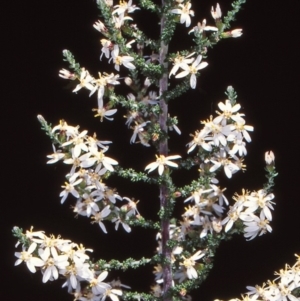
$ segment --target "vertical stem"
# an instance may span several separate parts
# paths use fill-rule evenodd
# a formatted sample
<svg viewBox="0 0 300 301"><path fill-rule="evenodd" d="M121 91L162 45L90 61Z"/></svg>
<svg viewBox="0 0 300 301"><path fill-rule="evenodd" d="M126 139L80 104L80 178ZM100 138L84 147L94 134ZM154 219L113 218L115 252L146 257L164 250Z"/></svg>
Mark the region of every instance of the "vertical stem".
<svg viewBox="0 0 300 301"><path fill-rule="evenodd" d="M172 285L172 277L171 254L171 250L167 247L167 243L169 239L169 226L170 222L169 218L167 219L162 219L161 224L162 246L162 253L165 263L162 268L163 268L163 290L164 294L163 299L165 301L171 301L172 299L168 294L169 289ZM162 77L159 82L159 95L161 96L168 88L168 63L166 59L168 52L168 44L161 40L159 57L159 61L164 71ZM167 126L168 110L168 106L164 99L160 96L160 104L161 112L159 116L159 122L161 130L166 134L168 130ZM161 210L167 208L168 204L168 188L163 182L160 186L160 206ZM168 139L166 138L161 140L159 146L159 154L166 156L168 155ZM161 35L165 27L166 19L164 13L162 13L161 20ZM162 0L162 10L165 4L163 0Z"/></svg>

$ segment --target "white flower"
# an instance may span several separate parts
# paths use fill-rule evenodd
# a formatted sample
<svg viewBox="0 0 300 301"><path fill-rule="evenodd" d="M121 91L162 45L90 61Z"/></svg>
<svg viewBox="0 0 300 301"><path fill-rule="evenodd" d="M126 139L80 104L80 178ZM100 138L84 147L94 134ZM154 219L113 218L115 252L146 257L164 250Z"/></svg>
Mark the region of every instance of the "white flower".
<svg viewBox="0 0 300 301"><path fill-rule="evenodd" d="M196 77L196 73L200 70L206 67L209 64L206 62L201 62L202 58L202 55L198 55L198 56L192 64L191 66L186 65L186 64L181 66L182 70L183 69L185 70L181 72L174 77L179 78L181 78L186 76L189 74L191 74L190 81L190 85L192 89L195 89L197 81Z"/></svg>
<svg viewBox="0 0 300 301"><path fill-rule="evenodd" d="M200 131L201 132L197 131L196 130L195 135L189 135L193 137L193 140L186 145L189 147L187 154L194 150L196 146L200 146L207 151L211 151L212 149L212 148L211 144L206 141L208 140L212 140L212 138L208 136L208 132L204 129Z"/></svg>
<svg viewBox="0 0 300 301"><path fill-rule="evenodd" d="M127 1L129 2L121 1L120 0L120 4L114 6L115 9L112 14L118 14L120 16L124 15L126 11L129 13L131 13L136 10L141 8L137 7L135 6L137 5L132 5L132 0Z"/></svg>
<svg viewBox="0 0 300 301"><path fill-rule="evenodd" d="M115 65L115 69L118 71L120 71L120 65L124 65L126 68L131 69L135 69L135 66L130 62L134 61L134 58L130 56L119 56L119 46L117 45L115 45L113 50L111 54L112 56L113 61Z"/></svg>
<svg viewBox="0 0 300 301"><path fill-rule="evenodd" d="M181 4L177 5L182 9L172 9L171 12L175 14L180 14L180 22L181 24L186 23L186 27L189 27L191 23L191 20L190 15L193 16L194 16L194 14L193 10L190 10L191 6L191 4L189 1L184 4L186 5Z"/></svg>
<svg viewBox="0 0 300 301"><path fill-rule="evenodd" d="M182 68L183 65L187 65L192 63L194 59L195 58L191 58L192 55L194 55L194 52L188 55L189 56L184 57L178 54L177 55L173 60L173 67L170 72L169 77L176 74L179 68Z"/></svg>
<svg viewBox="0 0 300 301"><path fill-rule="evenodd" d="M52 247L51 249L51 253L52 257L50 257L50 248L46 248L45 250L41 249L38 250L39 255L42 259L44 262L44 266L42 270L43 272L43 280L42 278L43 283L48 282L46 281L51 280L58 279L58 274L59 276L58 270L64 268L69 265L68 259L68 255L58 255L56 249L57 248Z"/></svg>
<svg viewBox="0 0 300 301"><path fill-rule="evenodd" d="M58 196L62 197L61 202L61 204L63 204L67 197L70 192L74 197L79 198L79 194L75 188L74 186L75 186L82 182L82 179L80 179L74 182L70 182L72 183L65 182L65 183L66 184L61 187L65 189L60 193L60 195Z"/></svg>
<svg viewBox="0 0 300 301"><path fill-rule="evenodd" d="M215 118L214 117L214 122L217 123L221 123L222 125L226 125L229 120L231 119L235 121L235 122L239 122L241 123L246 121L240 116L244 116L244 114L239 114L241 113L233 114L240 110L241 106L240 104L235 104L233 107L230 100L226 99L225 102L226 103L219 102L218 105L219 109L223 112L221 113L217 111L217 114L221 115Z"/></svg>
<svg viewBox="0 0 300 301"><path fill-rule="evenodd" d="M140 124L137 124L136 122L136 124L133 128L133 134L130 140L130 142L131 144L135 142L137 136L141 137L140 136L140 133L144 131L144 127L151 121L147 121Z"/></svg>
<svg viewBox="0 0 300 301"><path fill-rule="evenodd" d="M267 233L268 232L272 232L272 229L270 225L269 224L269 220L264 218L264 217L261 211L260 217L258 217L254 215L252 215L252 221L244 221L244 225L246 226L244 229L244 237L247 238L249 239L247 240L251 240L253 239L258 235L260 236Z"/></svg>
<svg viewBox="0 0 300 301"><path fill-rule="evenodd" d="M102 166L102 165L108 170L112 172L114 171L114 169L112 165L117 165L118 163L117 161L109 157L105 156L104 152L106 151L104 150L100 150L102 151L93 152L91 158L87 159L87 162L93 163L89 166L91 166L95 163L97 163L98 164L96 168L95 167L95 172L98 172Z"/></svg>
<svg viewBox="0 0 300 301"><path fill-rule="evenodd" d="M102 282L106 277L107 277L108 273L107 271L103 271L97 278L90 279L89 281L92 288L92 292L96 295L103 294L106 290L106 289L110 287L110 285L106 283Z"/></svg>
<svg viewBox="0 0 300 301"><path fill-rule="evenodd" d="M100 227L104 233L107 233L106 227L105 226L103 222L102 222L106 216L107 217L111 212L110 207L110 205L107 205L102 211L95 214L94 215L92 218L94 221L91 223L98 223Z"/></svg>
<svg viewBox="0 0 300 301"><path fill-rule="evenodd" d="M260 207L263 218L266 217L270 222L272 219L272 215L270 209L274 210L273 206L271 205L275 203L270 201L274 198L274 194L267 194L267 193L264 189L260 189L259 191L251 193L250 196L247 197L247 201L244 202L244 206L248 208L244 211L247 213L251 213L255 212Z"/></svg>
<svg viewBox="0 0 300 301"><path fill-rule="evenodd" d="M102 45L103 46L101 50L102 54L101 53L100 60L101 60L103 55L103 53L108 60L110 57L110 52L113 48L113 43L109 40L105 39L101 39L100 41Z"/></svg>
<svg viewBox="0 0 300 301"><path fill-rule="evenodd" d="M53 127L51 132L53 133L59 130L61 134L65 134L67 137L68 139L70 136L74 136L78 134L78 127L69 126L66 121L62 120L61 119L59 125Z"/></svg>
<svg viewBox="0 0 300 301"><path fill-rule="evenodd" d="M88 131L86 130L85 130L80 133L80 134L73 137L73 138L62 144L62 146L66 146L72 144L74 145L72 155L77 158L79 157L82 151L88 152L88 148L85 142L87 135L86 135Z"/></svg>
<svg viewBox="0 0 300 301"><path fill-rule="evenodd" d="M161 175L163 174L165 165L166 165L177 168L178 166L179 165L175 163L170 161L171 160L173 160L181 158L181 156L177 155L169 156L165 157L164 155L159 155L161 156L156 156L157 160L156 161L151 163L146 166L145 170L149 169L148 174L157 168L158 168L158 172L160 176Z"/></svg>
<svg viewBox="0 0 300 301"><path fill-rule="evenodd" d="M93 111L97 112L97 114L93 116L96 117L100 117L100 121L103 122L103 118L104 118L111 121L114 119L110 117L107 116L110 116L116 113L117 111L117 109L114 109L108 110L104 107L103 100L102 98L98 98L98 107L97 109L93 109Z"/></svg>
<svg viewBox="0 0 300 301"><path fill-rule="evenodd" d="M231 161L231 159L227 158L226 153L224 149L221 149L219 153L216 154L216 157L214 157L210 160L214 165L208 170L211 172L213 172L220 168L222 166L224 167L224 171L227 177L230 178L232 177L232 174L236 173L241 168Z"/></svg>
<svg viewBox="0 0 300 301"><path fill-rule="evenodd" d="M73 91L73 92L77 92L78 91L82 88L87 88L89 90L93 90L94 86L91 83L93 79L93 78L89 73L88 71L83 68L82 68L80 76L80 82Z"/></svg>
<svg viewBox="0 0 300 301"><path fill-rule="evenodd" d="M194 267L196 263L195 261L201 258L206 254L199 250L193 255L189 258L185 258L183 255L182 257L184 260L184 262L182 263L179 264L183 266L188 270L186 272L189 279L194 279L198 278L198 276L197 272Z"/></svg>
<svg viewBox="0 0 300 301"><path fill-rule="evenodd" d="M47 155L47 158L51 159L47 161L47 164L51 164L55 163L64 158L65 154L60 152L62 151L60 150L56 151L56 149L54 145L55 144L52 144L53 152L53 154L49 155Z"/></svg>
<svg viewBox="0 0 300 301"><path fill-rule="evenodd" d="M44 266L44 261L37 257L34 257L32 254L35 250L37 246L37 245L34 241L30 246L27 251L23 250L22 252L15 252L15 256L19 259L15 262L15 266L20 264L20 263L24 261L31 272L34 273L36 272L36 268L34 267L40 267Z"/></svg>

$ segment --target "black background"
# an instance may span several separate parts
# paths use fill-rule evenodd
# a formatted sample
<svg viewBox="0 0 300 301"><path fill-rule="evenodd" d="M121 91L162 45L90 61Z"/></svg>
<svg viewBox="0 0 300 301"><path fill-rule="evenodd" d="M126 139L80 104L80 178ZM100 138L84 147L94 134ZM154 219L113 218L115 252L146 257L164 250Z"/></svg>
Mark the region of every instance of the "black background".
<svg viewBox="0 0 300 301"><path fill-rule="evenodd" d="M93 257L108 259L116 257L123 259L129 257L151 256L155 249L155 233L137 229L128 234L121 230L115 232L112 225L108 225L109 235L104 235L98 227L90 225L86 218L74 219L69 198L62 207L58 196L67 170L63 165L46 165L46 155L52 153L51 144L40 128L35 116L42 113L46 119L55 124L63 117L71 125L81 124L81 130L88 129L90 134L96 131L100 140L114 140L108 154L126 166L132 165L141 170L153 159L153 149L146 149L138 145L129 146L130 133L124 125L123 112L119 111L114 123L107 121L101 123L92 116L91 109L96 106L96 97L88 98L86 91L74 94L58 76L59 69L68 67L62 60L61 50L70 49L80 63L93 73L105 71L106 64L99 61L101 35L91 27L99 19L96 3L90 0L72 0L32 1L12 2L2 11L3 57L2 129L2 196L1 259L1 296L3 300L73 300L66 290L60 288L62 280L42 285L40 273L31 274L24 264L14 268L14 240L11 236L11 229L15 224L28 230L32 224L36 230L45 230L47 234L57 234L94 249ZM222 178L221 187L237 184L235 189L229 187L226 195L230 198L234 191L244 187L251 190L260 189L264 181L263 160L264 152L272 149L276 156L276 163L279 175L275 189L276 201L272 233L248 242L241 236L222 244L216 256L215 268L200 290L193 294L195 300L208 300L237 297L244 292L246 285L260 284L268 279L274 279L273 272L294 261L294 253L299 252L299 231L300 205L299 192L299 126L298 122L299 102L299 24L300 0L272 1L251 0L237 16L234 28L243 28L243 36L237 39L229 39L222 42L209 52L208 66L202 73L195 90L170 105L171 114L179 116L179 126L182 131L181 138L171 133L171 153L185 153L185 144L191 140L189 134L199 128L199 121L205 119L217 109L217 102L226 100L223 93L229 84L236 88L248 123L256 128L246 158L247 170L245 174L236 174L231 182ZM134 197L141 200L138 207L142 215L154 218L158 204L156 188L147 186L137 187L128 182L111 179L110 185L116 187L122 196ZM132 272L128 274L112 274L110 278L120 276L121 280L135 289L148 291L153 280L150 268L141 272ZM196 17L192 19L192 26L204 18L213 26L209 11L214 2L200 1L193 5ZM150 34L157 32L158 20L149 16L144 17L137 11L133 16L139 22L145 22L143 27ZM170 47L183 49L188 40L185 36L186 30L184 26L178 26L177 37ZM219 1L224 13L230 7L230 1ZM191 175L185 174L175 181L187 180ZM178 199L178 210L183 203Z"/></svg>

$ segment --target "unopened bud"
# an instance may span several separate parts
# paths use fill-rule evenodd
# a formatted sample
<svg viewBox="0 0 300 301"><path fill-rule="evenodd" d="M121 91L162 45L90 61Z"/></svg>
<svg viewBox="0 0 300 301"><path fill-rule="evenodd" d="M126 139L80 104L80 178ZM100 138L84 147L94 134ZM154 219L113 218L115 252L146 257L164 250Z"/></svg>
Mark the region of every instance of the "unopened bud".
<svg viewBox="0 0 300 301"><path fill-rule="evenodd" d="M242 34L242 29L235 29L231 31L224 32L221 34L222 38L236 38L241 36Z"/></svg>
<svg viewBox="0 0 300 301"><path fill-rule="evenodd" d="M46 122L43 116L41 115L37 115L37 118L39 122L43 124L46 123Z"/></svg>
<svg viewBox="0 0 300 301"><path fill-rule="evenodd" d="M125 84L129 86L131 86L133 81L132 80L131 78L127 77L124 79Z"/></svg>
<svg viewBox="0 0 300 301"><path fill-rule="evenodd" d="M144 86L147 87L148 87L152 84L151 83L148 77L147 77L144 82Z"/></svg>
<svg viewBox="0 0 300 301"><path fill-rule="evenodd" d="M175 193L174 191L173 197L176 198L180 197L181 195L182 194L178 191L176 191Z"/></svg>
<svg viewBox="0 0 300 301"><path fill-rule="evenodd" d="M106 5L110 7L113 6L113 0L105 0Z"/></svg>
<svg viewBox="0 0 300 301"><path fill-rule="evenodd" d="M216 20L220 19L222 15L222 14L219 3L217 3L216 8L215 10L212 6L211 11L212 17Z"/></svg>
<svg viewBox="0 0 300 301"><path fill-rule="evenodd" d="M274 163L275 159L274 153L271 151L269 151L265 153L265 161L267 165L270 165Z"/></svg>

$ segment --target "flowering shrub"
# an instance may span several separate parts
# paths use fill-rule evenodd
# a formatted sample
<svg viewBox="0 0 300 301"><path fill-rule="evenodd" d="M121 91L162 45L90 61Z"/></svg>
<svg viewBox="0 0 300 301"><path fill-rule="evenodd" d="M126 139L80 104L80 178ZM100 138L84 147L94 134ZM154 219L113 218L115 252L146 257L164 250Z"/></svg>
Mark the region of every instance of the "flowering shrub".
<svg viewBox="0 0 300 301"><path fill-rule="evenodd" d="M200 72L208 67L207 58L209 49L226 38L242 36L242 29L231 29L231 22L245 0L234 1L231 9L223 19L219 3L210 11L215 26L207 25L206 18L187 32L194 44L189 49L172 52L168 48L178 22L189 27L195 14L190 1L178 0L163 0L160 6L149 0L140 0L138 7L130 1L122 1L117 5L108 0L96 0L103 19L95 22L93 27L101 34L101 47L100 60L109 60L115 73L100 72L95 76L78 64L70 50L63 50L64 59L69 65L69 69L61 69L58 76L74 83L73 93L80 93L84 90L97 99L97 107L92 109L94 116L100 118L100 122L113 121L119 106L126 110L125 124L133 133L128 143L153 148L156 160L145 164L144 170L122 167L123 163L109 156L109 148L112 142L104 140L62 120L54 127L39 114L38 119L52 143L53 153L48 155L47 165L61 162L70 166L59 196L62 204L73 199L73 210L77 216L84 216L91 219L91 223L99 225L101 231L107 234L106 224L111 221L117 230L121 228L130 234L132 228L137 226L156 230L157 250L153 257L119 261L91 260L89 255L92 250L60 237L48 236L42 231L25 231L15 226L13 232L23 250L14 254L17 258L15 265L25 263L31 272L41 271L43 282L64 278L64 285L76 300L103 300L107 297L114 301L123 300L189 300L189 292L197 287L205 280L212 266L213 257L222 240L228 240L235 234L242 234L247 241L272 231L271 222L275 203L272 189L276 175L274 154L270 151L265 154L267 182L253 192L243 188L232 197L233 202L228 200L220 183L220 175L224 174L229 179L234 178L238 172L247 170L243 160L247 154L247 143L251 142L252 125L247 124L235 91L232 86L227 87L226 98L218 103L217 115L202 121L201 129L196 129L186 147L186 154L173 154L168 145L168 132L173 130L180 135L179 120L169 115L168 106L190 88L195 90ZM298 256L297 264L279 272L279 282L269 282L261 287L248 287L249 291L242 299L263 300L297 300L300 277ZM109 187L106 180L113 175L130 180L134 186L138 181L158 186L160 207L156 221L140 214L134 196L122 196L122 188ZM155 285L151 286L151 293L144 293L123 284L118 280L107 279L111 270L137 268L148 264L153 265ZM160 18L160 37L155 40L146 36L133 21L134 12L142 9L148 10ZM190 182L184 182L177 186L173 180L173 174L197 168L199 176ZM188 202L180 218L174 213L175 200L183 205ZM120 92L119 87L123 82L130 92L124 97Z"/></svg>

